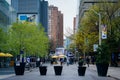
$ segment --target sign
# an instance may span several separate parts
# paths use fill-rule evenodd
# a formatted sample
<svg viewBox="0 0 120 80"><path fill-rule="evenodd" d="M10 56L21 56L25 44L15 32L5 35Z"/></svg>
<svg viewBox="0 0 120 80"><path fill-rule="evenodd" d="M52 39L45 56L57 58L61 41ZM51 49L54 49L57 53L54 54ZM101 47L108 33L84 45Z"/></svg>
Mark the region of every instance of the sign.
<svg viewBox="0 0 120 80"><path fill-rule="evenodd" d="M25 22L25 21L33 23L38 23L38 15L36 14L18 14L18 20L21 22Z"/></svg>
<svg viewBox="0 0 120 80"><path fill-rule="evenodd" d="M97 51L98 45L99 44L94 44L93 46L93 50L94 52Z"/></svg>
<svg viewBox="0 0 120 80"><path fill-rule="evenodd" d="M102 31L102 39L107 39L107 26L105 25L101 25Z"/></svg>

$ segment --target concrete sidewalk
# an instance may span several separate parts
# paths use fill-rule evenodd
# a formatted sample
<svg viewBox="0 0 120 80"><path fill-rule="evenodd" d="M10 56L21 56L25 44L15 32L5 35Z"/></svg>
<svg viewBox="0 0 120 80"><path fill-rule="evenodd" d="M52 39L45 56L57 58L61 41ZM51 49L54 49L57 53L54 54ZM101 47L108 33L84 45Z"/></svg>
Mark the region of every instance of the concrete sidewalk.
<svg viewBox="0 0 120 80"><path fill-rule="evenodd" d="M109 66L107 75L116 79L116 80L120 80L120 67L110 67ZM97 73L97 70L96 65L90 65L89 69L90 68L92 70L96 71Z"/></svg>
<svg viewBox="0 0 120 80"><path fill-rule="evenodd" d="M33 71L29 72L24 72L26 73L22 76L16 76L15 74L11 74L11 76L9 76L5 75L7 76L1 79L2 80L117 80L117 79L110 77L99 77L97 74L95 65L90 65L90 67L87 67L86 71L85 76L78 76L78 71L77 73L78 65L76 64L67 66L66 64L63 65L63 69L62 74L61 76L56 76L54 72L54 68L52 68L56 65L44 64L47 65L47 75L45 76L41 76L38 68L35 68ZM1 78L1 74L0 76Z"/></svg>

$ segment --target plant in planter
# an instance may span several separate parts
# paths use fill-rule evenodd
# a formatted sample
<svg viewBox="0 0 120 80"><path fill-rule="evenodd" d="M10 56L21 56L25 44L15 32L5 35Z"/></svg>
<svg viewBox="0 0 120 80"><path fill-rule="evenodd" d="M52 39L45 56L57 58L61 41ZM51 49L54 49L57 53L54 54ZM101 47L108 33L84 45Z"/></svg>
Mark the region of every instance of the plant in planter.
<svg viewBox="0 0 120 80"><path fill-rule="evenodd" d="M60 61L60 65L54 66L55 75L61 75L63 67L62 64L64 62L63 58L60 57L60 55L59 55Z"/></svg>
<svg viewBox="0 0 120 80"><path fill-rule="evenodd" d="M78 66L79 64L78 69L78 75L80 76L84 76L85 74L86 68L87 67L83 66L84 60L83 58L80 58L78 62Z"/></svg>
<svg viewBox="0 0 120 80"><path fill-rule="evenodd" d="M43 65L44 61L43 57L41 57L39 69L40 73L40 75L46 75L47 71L47 66Z"/></svg>
<svg viewBox="0 0 120 80"><path fill-rule="evenodd" d="M39 70L41 75L46 75L47 71L47 66L39 66Z"/></svg>
<svg viewBox="0 0 120 80"><path fill-rule="evenodd" d="M98 76L106 76L107 74L108 69L110 60L110 54L108 45L104 43L102 43L101 46L98 47L96 57L96 65L98 73Z"/></svg>
<svg viewBox="0 0 120 80"><path fill-rule="evenodd" d="M63 67L64 66L59 65L61 66L54 66L55 75L61 75Z"/></svg>
<svg viewBox="0 0 120 80"><path fill-rule="evenodd" d="M81 66L83 66L84 60L84 59L80 57L79 62L78 60L78 65Z"/></svg>
<svg viewBox="0 0 120 80"><path fill-rule="evenodd" d="M17 63L14 63L14 68L16 76L17 75L24 75L25 67L25 63L19 63L21 62Z"/></svg>

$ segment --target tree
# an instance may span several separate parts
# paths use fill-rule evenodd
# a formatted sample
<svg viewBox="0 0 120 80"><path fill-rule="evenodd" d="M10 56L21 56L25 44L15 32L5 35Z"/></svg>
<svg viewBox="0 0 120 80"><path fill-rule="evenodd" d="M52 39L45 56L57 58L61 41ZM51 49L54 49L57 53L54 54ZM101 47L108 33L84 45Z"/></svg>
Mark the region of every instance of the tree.
<svg viewBox="0 0 120 80"><path fill-rule="evenodd" d="M48 48L49 47L48 44L49 43L48 38L44 31L44 28L40 25L30 24L32 23L28 22L23 23L17 22L18 23L13 23L13 24L8 31L8 41L7 39L8 46L8 50L9 50L15 53L14 55L16 55L20 54L21 51L24 51L25 54L23 55L30 55L39 56L43 56L47 54Z"/></svg>
<svg viewBox="0 0 120 80"><path fill-rule="evenodd" d="M0 28L0 52L5 52L6 50L6 41L7 39L6 32L2 30L4 29Z"/></svg>
<svg viewBox="0 0 120 80"><path fill-rule="evenodd" d="M75 45L76 43L78 48L82 53L88 52L86 53L91 52L93 52L93 45L98 43L98 25L96 25L96 21L98 21L98 15L96 15L91 11L87 11L89 12L86 12L82 19L81 19L79 28L77 32L75 38L76 36L75 43L76 41Z"/></svg>
<svg viewBox="0 0 120 80"><path fill-rule="evenodd" d="M81 20L80 22L80 26L79 30L77 34L79 34L76 36L78 36L76 40L78 40L78 43L76 43L80 45L81 44L81 49L83 50L82 48L84 48L83 46L84 42L84 38L86 38L81 36L86 36L89 43L89 47L86 49L90 50L90 49L93 45L94 44L98 43L98 31L99 27L98 29L99 26L95 24L99 22L99 18L97 14L94 14L96 13L92 10L95 10L96 12L101 14L101 24L106 24L107 26L107 33L108 31L107 37L108 35L107 40L102 40L102 42L106 42L106 44L108 44L110 48L111 51L112 49L112 52L116 51L116 50L120 45L118 45L120 41L120 36L118 36L120 31L119 24L120 26L119 21L120 20L119 17L114 17L116 12L117 12L117 9L118 11L120 7L120 3L118 0L118 3L109 3L106 1L100 0L104 3L94 5L90 7L90 8L85 14ZM85 32L84 33L84 34L81 33ZM82 40L81 42L79 41ZM81 34L83 35L80 35ZM82 37L79 37L80 36Z"/></svg>
<svg viewBox="0 0 120 80"><path fill-rule="evenodd" d="M102 23L107 25L107 40L106 41L104 40L109 46L109 49L112 51L110 52L115 52L119 50L117 50L120 45L118 45L120 40L120 36L118 36L119 32L120 32L119 25L120 17L116 16L114 15L116 15L118 10L119 10L120 6L120 0L118 0L118 1L113 3L109 3L106 1L105 0L103 4L96 5L99 7L99 12L101 12L102 16Z"/></svg>

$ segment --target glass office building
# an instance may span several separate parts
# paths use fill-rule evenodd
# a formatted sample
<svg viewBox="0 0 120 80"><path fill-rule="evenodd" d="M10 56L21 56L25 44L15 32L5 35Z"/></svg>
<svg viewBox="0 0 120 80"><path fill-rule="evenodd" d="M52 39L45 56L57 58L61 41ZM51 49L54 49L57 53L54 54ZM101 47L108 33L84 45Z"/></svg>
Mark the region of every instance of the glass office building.
<svg viewBox="0 0 120 80"><path fill-rule="evenodd" d="M12 10L12 7L4 0L0 0L0 27L4 29L5 31L8 27L8 26L12 24L12 23L16 21L16 12L15 12L13 8Z"/></svg>
<svg viewBox="0 0 120 80"><path fill-rule="evenodd" d="M45 28L45 32L47 32L48 22L48 18L47 20L48 16L47 10L48 6L48 2L43 0L11 0L11 3L12 7L16 10L18 19L20 21L26 21L33 22L37 24L41 23L44 28Z"/></svg>

